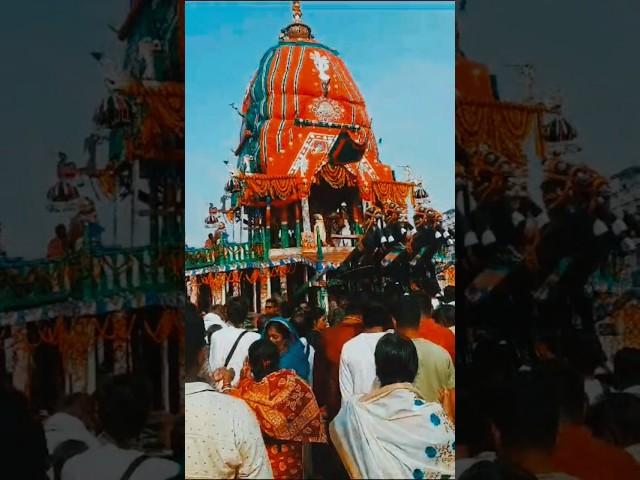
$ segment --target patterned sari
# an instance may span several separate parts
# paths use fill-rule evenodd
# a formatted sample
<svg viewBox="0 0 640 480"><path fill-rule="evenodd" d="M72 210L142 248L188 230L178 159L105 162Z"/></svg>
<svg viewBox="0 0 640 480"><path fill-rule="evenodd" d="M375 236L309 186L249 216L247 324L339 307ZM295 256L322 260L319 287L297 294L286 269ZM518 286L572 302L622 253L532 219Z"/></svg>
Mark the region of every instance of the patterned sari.
<svg viewBox="0 0 640 480"><path fill-rule="evenodd" d="M242 379L237 389L233 390L232 394L241 398L252 408L258 419L262 432L275 479L287 480L292 479L299 479L303 477L303 467L302 448L305 443L327 443L326 432L317 402L310 387L293 370L280 370L268 375L258 383L249 378Z"/></svg>
<svg viewBox="0 0 640 480"><path fill-rule="evenodd" d="M383 387L368 394L354 397L348 400L330 426L331 438L351 478L370 478L427 479L454 478L455 438L454 426L439 403L424 402L418 391L409 383L400 383Z"/></svg>

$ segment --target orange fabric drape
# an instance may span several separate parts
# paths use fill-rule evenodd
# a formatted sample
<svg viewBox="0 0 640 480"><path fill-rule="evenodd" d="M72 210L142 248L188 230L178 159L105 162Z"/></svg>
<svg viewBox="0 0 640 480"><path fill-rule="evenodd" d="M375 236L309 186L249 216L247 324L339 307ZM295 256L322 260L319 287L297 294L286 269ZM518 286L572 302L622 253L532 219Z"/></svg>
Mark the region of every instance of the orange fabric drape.
<svg viewBox="0 0 640 480"><path fill-rule="evenodd" d="M535 128L536 140L536 151L538 155L543 156L545 152L541 135L542 127L541 123L543 108L534 106L527 106L495 101L482 102L459 100L456 104L456 138L467 148L475 148L483 144L509 159L522 159L522 146L528 136Z"/></svg>
<svg viewBox="0 0 640 480"><path fill-rule="evenodd" d="M377 201L383 202L392 201L399 205L405 205L407 198L413 193L413 185L408 183L396 182L385 182L379 181L372 184L374 196Z"/></svg>
<svg viewBox="0 0 640 480"><path fill-rule="evenodd" d="M253 174L244 177L247 187L247 191L259 197L269 196L274 199L284 200L297 195L296 181L296 177L290 176L270 176L259 174Z"/></svg>
<svg viewBox="0 0 640 480"><path fill-rule="evenodd" d="M352 187L356 185L356 179L351 172L349 172L343 165L331 165L327 163L322 167L318 173L318 175L326 181L331 187L336 189L346 187L344 186Z"/></svg>

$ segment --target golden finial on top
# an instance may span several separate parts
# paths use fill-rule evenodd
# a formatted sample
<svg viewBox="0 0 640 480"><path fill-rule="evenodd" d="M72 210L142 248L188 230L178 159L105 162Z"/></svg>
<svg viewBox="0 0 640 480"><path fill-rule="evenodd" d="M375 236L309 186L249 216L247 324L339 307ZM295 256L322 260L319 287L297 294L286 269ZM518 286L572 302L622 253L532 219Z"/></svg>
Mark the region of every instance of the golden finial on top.
<svg viewBox="0 0 640 480"><path fill-rule="evenodd" d="M294 23L300 23L302 18L301 3L299 0L294 0L292 3L292 7L293 19Z"/></svg>

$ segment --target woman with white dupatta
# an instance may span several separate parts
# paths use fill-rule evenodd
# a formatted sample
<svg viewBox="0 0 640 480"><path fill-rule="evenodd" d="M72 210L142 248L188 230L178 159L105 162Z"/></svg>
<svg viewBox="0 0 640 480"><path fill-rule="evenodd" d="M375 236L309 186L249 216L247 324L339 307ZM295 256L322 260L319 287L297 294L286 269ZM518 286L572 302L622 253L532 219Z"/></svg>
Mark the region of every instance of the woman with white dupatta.
<svg viewBox="0 0 640 480"><path fill-rule="evenodd" d="M375 352L376 371L381 387L368 394L356 396L348 400L330 426L330 436L351 479L379 478L412 479L453 478L455 458L455 429L439 403L429 403L423 400L419 392L412 384L418 368L417 352L412 341L393 333L388 333L378 341Z"/></svg>

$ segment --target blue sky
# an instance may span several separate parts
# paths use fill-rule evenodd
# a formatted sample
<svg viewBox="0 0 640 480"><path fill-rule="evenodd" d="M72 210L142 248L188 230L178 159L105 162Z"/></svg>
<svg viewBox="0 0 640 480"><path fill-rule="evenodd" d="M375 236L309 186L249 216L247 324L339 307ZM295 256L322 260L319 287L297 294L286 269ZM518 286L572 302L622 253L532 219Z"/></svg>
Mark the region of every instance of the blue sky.
<svg viewBox="0 0 640 480"><path fill-rule="evenodd" d="M303 21L310 26L317 40L338 51L347 64L367 103L376 136L383 139L380 152L382 162L396 167L399 178L405 178L399 165L411 164L415 176L422 178L436 208L444 210L454 207L454 12L453 2L316 2L302 1ZM210 201L218 205L228 173L222 161L234 159L230 149L236 148L241 118L228 105L233 102L240 106L246 88L263 53L277 42L279 31L291 21L291 2L200 2L186 4L186 243L193 246L201 246L208 232L202 224Z"/></svg>
<svg viewBox="0 0 640 480"><path fill-rule="evenodd" d="M79 165L84 165L83 141L93 130L92 118L94 110L106 93L100 69L89 53L94 50L105 52L119 64L123 46L108 26L121 27L128 12L129 0L81 2L70 0L49 1L36 0L27 2L12 2L4 12L3 33L10 41L0 42L0 53L5 69L1 80L3 93L0 97L0 112L2 128L0 147L2 189L0 193L0 221L3 225L2 240L10 256L22 256L26 258L43 258L56 223L68 223L69 216L46 212L46 192L56 181L56 152L64 151ZM112 203L97 203L98 212L107 231L102 238L111 243Z"/></svg>
<svg viewBox="0 0 640 480"><path fill-rule="evenodd" d="M549 91L560 88L565 98L564 114L578 130L578 140L584 151L575 156L575 161L586 163L609 175L638 163L638 125L640 121L640 97L636 94L640 80L640 65L633 55L640 41L640 31L637 27L637 21L640 16L640 2L627 0L602 3L597 0L550 0L524 1L500 0L486 1L468 0L466 10L457 14L463 51L471 58L486 64L498 77L499 88L504 98L517 100L522 98L522 83L508 64L532 63L536 69L536 88L538 96L544 96Z"/></svg>

